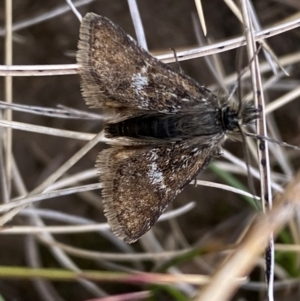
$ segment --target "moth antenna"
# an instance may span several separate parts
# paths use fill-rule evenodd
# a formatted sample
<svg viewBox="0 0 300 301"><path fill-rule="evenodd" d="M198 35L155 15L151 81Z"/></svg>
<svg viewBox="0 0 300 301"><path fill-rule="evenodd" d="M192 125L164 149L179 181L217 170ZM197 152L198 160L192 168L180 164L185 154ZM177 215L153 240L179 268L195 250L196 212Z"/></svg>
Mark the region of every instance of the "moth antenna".
<svg viewBox="0 0 300 301"><path fill-rule="evenodd" d="M241 118L242 110L242 77L248 69L250 67L250 63L244 68L242 70L242 63L244 51L243 53L242 48L239 48L238 51L236 58L236 64L239 72L238 73L238 77L236 81L237 87L236 86L238 103L237 114L238 118Z"/></svg>
<svg viewBox="0 0 300 301"><path fill-rule="evenodd" d="M229 93L228 100L230 100L239 86L240 86L239 84L243 75L250 69L250 65L254 59L255 57L260 51L262 47L260 44L257 50L254 54L254 55L251 59L249 63L246 67L243 68L241 72L239 72L238 77L236 81L230 88ZM241 102L239 102L239 108L238 113L240 113L241 109Z"/></svg>
<svg viewBox="0 0 300 301"><path fill-rule="evenodd" d="M238 128L240 132L242 140L243 154L244 152L246 164L248 177L247 176L248 186L253 196L253 200L257 207L257 208L261 208L259 204L255 198L256 193L254 185L253 177L250 171L250 157L249 150L246 145L246 134L243 130L241 126L241 124L237 124ZM235 84L234 89L231 90L230 96L231 98L233 94L237 89L238 100L239 100L238 104L237 115L241 120L243 106L242 103L242 97L241 99L242 92L241 79L244 74L249 70L251 64L255 57L259 52L261 48L261 44L254 54L249 63L246 67L243 68L241 72L239 72L237 80Z"/></svg>
<svg viewBox="0 0 300 301"><path fill-rule="evenodd" d="M253 137L259 140L263 140L270 141L268 142L279 144L277 145L288 147L298 151L300 151L300 147L290 144L289 144L285 142L279 141L275 139L270 138L265 136L258 135L253 133L244 132L245 135L249 137Z"/></svg>
<svg viewBox="0 0 300 301"><path fill-rule="evenodd" d="M246 146L246 142L247 132L246 134L238 123L238 127L241 135L242 141L243 152L245 156L245 160L247 171L248 176L247 178L248 186L252 195L253 200L257 207L258 208L260 208L261 207L257 200L255 198L256 192L254 184L253 177L250 170L250 155L249 150Z"/></svg>
<svg viewBox="0 0 300 301"><path fill-rule="evenodd" d="M176 48L171 47L173 48L170 48L173 52L176 64L177 64L177 68L178 68L180 73L184 73L178 60L177 53L175 49Z"/></svg>

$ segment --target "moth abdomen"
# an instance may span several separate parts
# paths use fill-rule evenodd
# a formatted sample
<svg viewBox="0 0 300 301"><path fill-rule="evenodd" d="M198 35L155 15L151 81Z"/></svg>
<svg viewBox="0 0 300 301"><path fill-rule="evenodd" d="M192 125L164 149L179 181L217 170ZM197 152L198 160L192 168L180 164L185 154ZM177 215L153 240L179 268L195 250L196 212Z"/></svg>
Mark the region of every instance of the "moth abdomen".
<svg viewBox="0 0 300 301"><path fill-rule="evenodd" d="M126 119L119 122L107 124L105 130L107 136L111 138L125 137L134 138L144 138L167 140L182 140L196 137L213 135L222 133L223 131L220 112L213 110L207 110L209 111L180 114L147 114Z"/></svg>
<svg viewBox="0 0 300 301"><path fill-rule="evenodd" d="M176 124L169 118L165 118L160 114L153 114L149 115L145 115L134 117L115 123L107 124L105 131L111 138L120 137L143 138L151 138L162 139L175 138L180 133L176 133Z"/></svg>

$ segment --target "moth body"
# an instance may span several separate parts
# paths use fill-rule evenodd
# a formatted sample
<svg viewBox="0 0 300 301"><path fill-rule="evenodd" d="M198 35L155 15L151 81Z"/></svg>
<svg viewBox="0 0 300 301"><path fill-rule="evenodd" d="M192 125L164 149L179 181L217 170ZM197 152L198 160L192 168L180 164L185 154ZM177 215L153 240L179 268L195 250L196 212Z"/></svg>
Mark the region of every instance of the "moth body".
<svg viewBox="0 0 300 301"><path fill-rule="evenodd" d="M81 81L82 94L88 106L95 108L100 108L107 117L105 128L105 136L110 139L112 147L99 152L96 164L103 187L102 192L102 199L105 215L112 230L119 238L129 243L134 242L150 229L169 204L187 184L201 172L219 152L220 148L226 137L235 138L243 125L247 125L258 117L258 112L251 102L244 102L240 106L224 97L219 97L183 73L172 69L149 54L118 26L106 18L89 12L82 20L77 56Z"/></svg>

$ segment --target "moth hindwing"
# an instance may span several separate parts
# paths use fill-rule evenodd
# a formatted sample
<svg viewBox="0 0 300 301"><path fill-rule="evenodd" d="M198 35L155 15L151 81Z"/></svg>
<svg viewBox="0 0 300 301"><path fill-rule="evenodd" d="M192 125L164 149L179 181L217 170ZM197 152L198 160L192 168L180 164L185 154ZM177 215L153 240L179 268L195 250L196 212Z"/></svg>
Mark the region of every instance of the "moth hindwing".
<svg viewBox="0 0 300 301"><path fill-rule="evenodd" d="M183 73L175 71L149 54L119 27L106 18L89 12L82 21L78 46L77 61L80 65L81 86L83 98L90 107L101 108L107 119L105 134L110 139L112 147L99 153L96 164L103 185L102 196L105 215L114 233L126 242L134 242L150 229L168 205L184 187L205 168L219 149L226 136L233 135L240 130L240 125L249 123L257 117L257 111L251 103L243 103L239 111L237 103L231 103L225 98L217 97L211 92Z"/></svg>

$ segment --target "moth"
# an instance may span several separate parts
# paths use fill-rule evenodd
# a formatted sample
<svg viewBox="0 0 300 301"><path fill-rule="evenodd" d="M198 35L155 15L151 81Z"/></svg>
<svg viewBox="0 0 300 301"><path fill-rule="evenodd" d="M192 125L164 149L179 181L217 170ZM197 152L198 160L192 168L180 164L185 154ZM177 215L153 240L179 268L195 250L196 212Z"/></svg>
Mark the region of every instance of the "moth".
<svg viewBox="0 0 300 301"><path fill-rule="evenodd" d="M100 180L103 184L102 199L105 215L113 233L127 243L133 243L151 228L170 203L187 184L206 168L213 158L219 155L223 143L226 139L238 136L241 128L258 118L258 111L251 102L243 102L239 104L224 97L217 96L181 71L177 71L158 60L138 45L136 41L127 34L122 29L107 18L89 12L83 19L80 28L77 57L83 98L90 108L101 108L106 122L104 129L105 135L110 141L111 147L100 152L96 161L96 166Z"/></svg>

